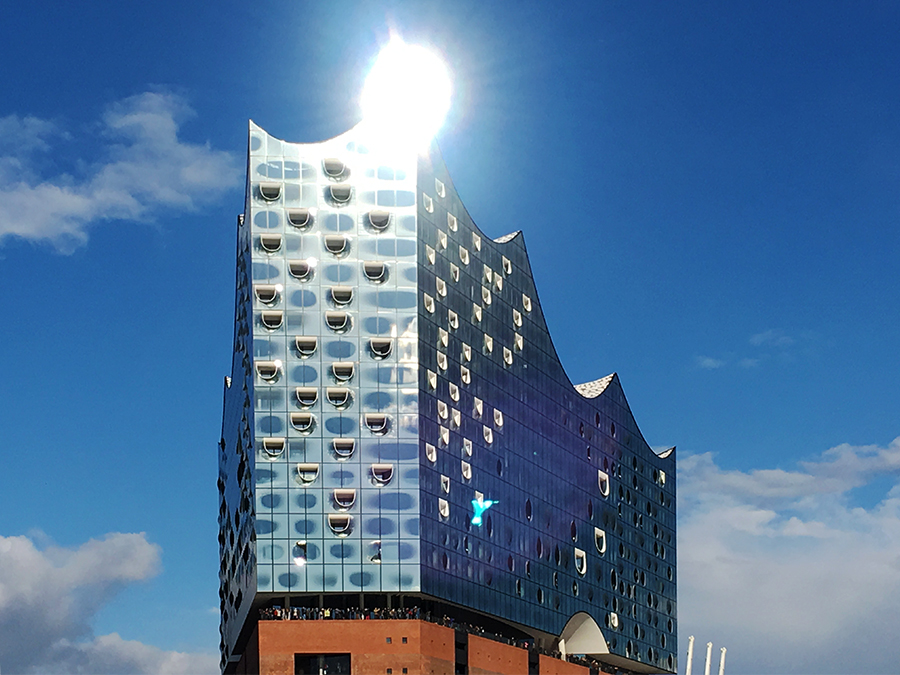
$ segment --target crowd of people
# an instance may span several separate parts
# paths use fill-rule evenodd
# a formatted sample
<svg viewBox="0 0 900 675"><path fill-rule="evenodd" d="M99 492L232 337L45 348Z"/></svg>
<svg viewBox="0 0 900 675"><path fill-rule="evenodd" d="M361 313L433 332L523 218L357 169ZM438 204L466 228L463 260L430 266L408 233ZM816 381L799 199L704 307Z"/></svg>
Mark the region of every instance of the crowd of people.
<svg viewBox="0 0 900 675"><path fill-rule="evenodd" d="M487 631L482 627L465 622L459 621L448 615L436 615L415 606L407 608L376 608L372 609L348 608L321 608L293 607L289 608L271 607L260 609L260 620L395 620L400 619L423 620L481 637L527 650L536 649L540 654L559 659L563 658L561 652L548 650L536 646L533 640L515 638ZM592 673L606 674L611 671L602 669L601 663L587 656L566 655L566 660L572 663L588 667Z"/></svg>

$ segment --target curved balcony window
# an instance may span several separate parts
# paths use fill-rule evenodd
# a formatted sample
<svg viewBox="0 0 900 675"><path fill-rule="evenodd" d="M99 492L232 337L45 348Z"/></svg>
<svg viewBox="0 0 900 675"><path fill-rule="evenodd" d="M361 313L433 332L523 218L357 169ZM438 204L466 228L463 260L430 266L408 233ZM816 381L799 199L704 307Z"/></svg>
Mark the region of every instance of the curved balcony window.
<svg viewBox="0 0 900 675"><path fill-rule="evenodd" d="M258 285L254 286L254 293L259 301L266 304L272 304L277 301L281 289L279 285L272 285L266 284L264 285Z"/></svg>
<svg viewBox="0 0 900 675"><path fill-rule="evenodd" d="M504 256L502 258L502 265L504 273L508 276L512 273L512 265L511 260Z"/></svg>
<svg viewBox="0 0 900 675"><path fill-rule="evenodd" d="M450 506L448 501L443 498L438 498L438 511L441 518L445 519L449 518L450 512Z"/></svg>
<svg viewBox="0 0 900 675"><path fill-rule="evenodd" d="M609 475L605 472L601 470L598 470L598 485L600 492L604 497L609 495L610 489Z"/></svg>
<svg viewBox="0 0 900 675"><path fill-rule="evenodd" d="M349 388L343 387L328 387L326 390L326 398L330 404L339 409L345 408L351 403L351 392Z"/></svg>
<svg viewBox="0 0 900 675"><path fill-rule="evenodd" d="M475 397L473 400L473 415L476 419L480 419L483 415L484 409L484 405L482 399Z"/></svg>
<svg viewBox="0 0 900 675"><path fill-rule="evenodd" d="M302 281L307 281L312 277L313 269L312 265L308 262L304 260L292 260L288 262L289 267L289 271L292 276Z"/></svg>
<svg viewBox="0 0 900 675"><path fill-rule="evenodd" d="M482 240L480 236L473 232L472 235L473 248L477 251L481 251Z"/></svg>
<svg viewBox="0 0 900 675"><path fill-rule="evenodd" d="M494 280L494 288L497 293L502 292L503 286L503 278L499 273L495 273Z"/></svg>
<svg viewBox="0 0 900 675"><path fill-rule="evenodd" d="M448 245L448 236L445 232L438 230L438 247L442 249L446 249Z"/></svg>
<svg viewBox="0 0 900 675"><path fill-rule="evenodd" d="M446 354L441 352L437 352L437 362L439 369L444 371L448 369L448 360Z"/></svg>
<svg viewBox="0 0 900 675"><path fill-rule="evenodd" d="M499 410L495 408L493 415L494 419L494 423L497 428L502 428L504 424L504 420L503 413Z"/></svg>
<svg viewBox="0 0 900 675"><path fill-rule="evenodd" d="M389 425L389 419L387 415L380 413L366 413L364 419L366 427L374 434L382 435L388 432Z"/></svg>
<svg viewBox="0 0 900 675"><path fill-rule="evenodd" d="M346 332L350 327L350 315L345 312L335 312L329 311L325 313L325 320L329 329L338 333Z"/></svg>
<svg viewBox="0 0 900 675"><path fill-rule="evenodd" d="M348 170L345 164L340 159L334 158L327 158L323 160L323 171L328 177L336 179L344 179L348 173Z"/></svg>
<svg viewBox="0 0 900 675"><path fill-rule="evenodd" d="M435 310L435 302L433 297L425 293L423 298L425 310L433 314Z"/></svg>
<svg viewBox="0 0 900 675"><path fill-rule="evenodd" d="M263 182L258 185L259 196L266 201L275 201L279 199L282 187L281 183Z"/></svg>
<svg viewBox="0 0 900 675"><path fill-rule="evenodd" d="M448 230L455 232L458 230L458 222L456 217L448 212L447 216Z"/></svg>
<svg viewBox="0 0 900 675"><path fill-rule="evenodd" d="M328 514L328 525L334 534L340 537L348 537L352 530L352 517L348 514Z"/></svg>
<svg viewBox="0 0 900 675"><path fill-rule="evenodd" d="M507 347L503 347L503 360L506 365L512 365L513 361L513 354L511 350Z"/></svg>
<svg viewBox="0 0 900 675"><path fill-rule="evenodd" d="M385 230L390 223L390 213L385 210L373 210L368 213L368 220L371 227L376 230L381 231Z"/></svg>
<svg viewBox="0 0 900 675"><path fill-rule="evenodd" d="M606 535L605 531L599 528L595 528L594 531L595 539L594 539L597 550L601 555L605 553L607 545Z"/></svg>
<svg viewBox="0 0 900 675"><path fill-rule="evenodd" d="M434 371L426 370L426 376L428 387L432 390L437 390L437 375Z"/></svg>
<svg viewBox="0 0 900 675"><path fill-rule="evenodd" d="M467 457L471 457L473 454L473 442L469 439L463 439L463 450Z"/></svg>
<svg viewBox="0 0 900 675"><path fill-rule="evenodd" d="M390 483L394 475L394 468L393 464L373 464L370 468L372 479L375 484L382 486Z"/></svg>
<svg viewBox="0 0 900 675"><path fill-rule="evenodd" d="M526 312L532 312L532 302L529 296L523 294L522 298L523 302L523 307Z"/></svg>
<svg viewBox="0 0 900 675"><path fill-rule="evenodd" d="M269 438L264 438L262 443L264 452L271 458L275 458L283 454L286 444L286 438L279 438L267 437Z"/></svg>
<svg viewBox="0 0 900 675"><path fill-rule="evenodd" d="M461 425L461 412L455 408L451 410L451 426L457 430Z"/></svg>
<svg viewBox="0 0 900 675"><path fill-rule="evenodd" d="M462 355L465 361L471 361L472 355L472 350L470 345L463 343L462 348Z"/></svg>
<svg viewBox="0 0 900 675"><path fill-rule="evenodd" d="M295 390L295 395L299 404L306 408L312 407L317 402L318 396L318 388L314 387L297 387Z"/></svg>
<svg viewBox="0 0 900 675"><path fill-rule="evenodd" d="M332 449L335 455L340 459L347 459L351 457L355 450L355 440L351 438L334 438L332 441Z"/></svg>
<svg viewBox="0 0 900 675"><path fill-rule="evenodd" d="M435 463L437 460L437 451L436 447L432 444L425 443L425 453L426 457L430 462Z"/></svg>
<svg viewBox="0 0 900 675"><path fill-rule="evenodd" d="M354 363L338 362L332 364L331 368L333 377L337 380L343 382L349 381L354 376Z"/></svg>
<svg viewBox="0 0 900 675"><path fill-rule="evenodd" d="M486 263L483 267L483 282L488 284L492 281L493 275L493 271Z"/></svg>
<svg viewBox="0 0 900 675"><path fill-rule="evenodd" d="M470 260L469 251L460 245L459 250L459 254L460 260L464 265L468 265Z"/></svg>
<svg viewBox="0 0 900 675"><path fill-rule="evenodd" d="M388 338L371 338L369 344L370 350L374 358L379 359L387 358L392 353L393 341Z"/></svg>
<svg viewBox="0 0 900 675"><path fill-rule="evenodd" d="M363 268L366 278L373 282L383 282L386 280L387 268L384 262L378 261L365 261L363 264Z"/></svg>
<svg viewBox="0 0 900 675"><path fill-rule="evenodd" d="M436 278L436 294L442 297L447 297L447 289L446 282L440 278Z"/></svg>
<svg viewBox="0 0 900 675"><path fill-rule="evenodd" d="M263 326L272 330L279 328L283 323L283 312L279 311L269 311L260 313L260 319Z"/></svg>
<svg viewBox="0 0 900 675"><path fill-rule="evenodd" d="M349 510L355 504L356 498L356 489L349 488L342 488L340 489L335 489L332 494L333 501L336 507L342 510Z"/></svg>
<svg viewBox="0 0 900 675"><path fill-rule="evenodd" d="M426 245L425 249L426 251L426 258L430 264L434 265L436 260L436 253L435 249L430 246Z"/></svg>
<svg viewBox="0 0 900 675"><path fill-rule="evenodd" d="M448 347L449 341L449 332L442 328L438 328L439 340L439 346Z"/></svg>
<svg viewBox="0 0 900 675"><path fill-rule="evenodd" d="M614 629L618 629L619 625L619 621L618 616L616 612L610 612L608 616L609 626Z"/></svg>
<svg viewBox="0 0 900 675"><path fill-rule="evenodd" d="M576 570L579 575L584 576L587 569L587 560L585 551L575 548L574 551L574 565Z"/></svg>
<svg viewBox="0 0 900 675"><path fill-rule="evenodd" d="M348 238L342 235L326 235L324 238L324 245L327 251L337 256L345 253L348 247Z"/></svg>
<svg viewBox="0 0 900 675"><path fill-rule="evenodd" d="M442 198L446 198L446 191L444 183L437 179L435 179L435 190L438 197Z"/></svg>
<svg viewBox="0 0 900 675"><path fill-rule="evenodd" d="M331 300L338 305L347 305L352 301L353 295L353 288L349 286L335 286L330 289Z"/></svg>
<svg viewBox="0 0 900 675"><path fill-rule="evenodd" d="M464 480L471 480L472 476L472 469L471 464L465 461L461 461L461 470L462 476Z"/></svg>
<svg viewBox="0 0 900 675"><path fill-rule="evenodd" d="M477 322L481 322L483 317L483 309L480 305L473 303L473 321Z"/></svg>
<svg viewBox="0 0 900 675"><path fill-rule="evenodd" d="M311 413L301 412L291 412L290 417L291 425L298 431L304 434L308 434L312 432L315 426L315 418Z"/></svg>
<svg viewBox="0 0 900 675"><path fill-rule="evenodd" d="M445 475L441 475L440 478L441 489L444 494L449 494L451 485L450 477Z"/></svg>
<svg viewBox="0 0 900 675"><path fill-rule="evenodd" d="M445 447L449 446L450 438L450 432L449 428L440 425L439 430L439 438L441 446Z"/></svg>
<svg viewBox="0 0 900 675"><path fill-rule="evenodd" d="M460 278L460 270L458 266L451 262L450 267L450 276L454 282L459 282Z"/></svg>
<svg viewBox="0 0 900 675"><path fill-rule="evenodd" d="M466 366L460 366L460 377L461 381L465 384L471 384L471 371Z"/></svg>
<svg viewBox="0 0 900 675"><path fill-rule="evenodd" d="M423 206L426 212L431 213L434 211L434 206L432 198L423 192L422 196L422 200Z"/></svg>
<svg viewBox="0 0 900 675"><path fill-rule="evenodd" d="M329 192L332 200L335 204L340 205L346 204L350 201L352 190L351 186L347 184L334 184L329 186Z"/></svg>
<svg viewBox="0 0 900 675"><path fill-rule="evenodd" d="M517 310L513 308L512 316L513 314L513 322L516 327L521 327L523 322L522 318L522 314Z"/></svg>
<svg viewBox="0 0 900 675"><path fill-rule="evenodd" d="M267 381L271 381L276 379L280 373L281 367L282 365L280 361L257 361L255 365L258 376L262 379Z"/></svg>
<svg viewBox="0 0 900 675"><path fill-rule="evenodd" d="M484 426L483 429L483 435L485 443L489 445L493 443L493 432L490 427Z"/></svg>
<svg viewBox="0 0 900 675"><path fill-rule="evenodd" d="M483 345L485 353L492 353L493 349L493 337L487 334L484 334L484 340Z"/></svg>
<svg viewBox="0 0 900 675"><path fill-rule="evenodd" d="M260 235L259 239L261 248L267 252L272 253L276 252L282 248L282 236L279 234L266 234L264 235Z"/></svg>
<svg viewBox="0 0 900 675"><path fill-rule="evenodd" d="M447 419L449 416L449 406L443 401L438 400L437 403L437 408L438 416L442 419Z"/></svg>
<svg viewBox="0 0 900 675"><path fill-rule="evenodd" d="M296 336L294 340L295 342L295 347L300 356L304 358L308 358L316 352L317 346L317 337L313 336Z"/></svg>
<svg viewBox="0 0 900 675"><path fill-rule="evenodd" d="M451 382L448 386L450 396L452 400L458 402L460 398L459 388L456 384Z"/></svg>
<svg viewBox="0 0 900 675"><path fill-rule="evenodd" d="M522 335L518 333L514 333L514 346L517 351L522 351L524 347L524 339Z"/></svg>
<svg viewBox="0 0 900 675"><path fill-rule="evenodd" d="M287 221L293 226L299 228L308 228L312 223L312 216L309 209L305 208L300 209L289 209L287 212Z"/></svg>
<svg viewBox="0 0 900 675"><path fill-rule="evenodd" d="M482 285L481 291L482 293L482 299L485 306L491 305L492 301L492 296L490 290Z"/></svg>
<svg viewBox="0 0 900 675"><path fill-rule="evenodd" d="M319 472L319 464L315 463L299 463L296 467L297 481L304 485L308 485L314 482L318 478Z"/></svg>

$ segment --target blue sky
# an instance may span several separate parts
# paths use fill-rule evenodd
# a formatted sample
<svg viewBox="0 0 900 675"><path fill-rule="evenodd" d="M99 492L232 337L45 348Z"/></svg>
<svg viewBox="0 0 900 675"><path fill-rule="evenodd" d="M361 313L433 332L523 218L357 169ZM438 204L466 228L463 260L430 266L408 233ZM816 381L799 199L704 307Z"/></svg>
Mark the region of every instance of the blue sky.
<svg viewBox="0 0 900 675"><path fill-rule="evenodd" d="M215 672L217 659L216 445L220 427L222 379L230 367L235 219L241 208L248 117L281 139L304 142L330 138L358 122L357 98L367 69L391 31L441 50L455 75L455 101L439 142L457 188L476 222L491 237L524 229L543 306L561 358L574 382L618 372L648 443L679 448L679 651L683 669L687 634L728 647L728 673L886 673L895 670L900 600L900 359L898 355L900 228L900 6L890 2L705 3L630 2L534 3L160 2L154 3L35 2L7 7L0 31L0 436L5 462L0 478L0 669L51 672Z"/></svg>

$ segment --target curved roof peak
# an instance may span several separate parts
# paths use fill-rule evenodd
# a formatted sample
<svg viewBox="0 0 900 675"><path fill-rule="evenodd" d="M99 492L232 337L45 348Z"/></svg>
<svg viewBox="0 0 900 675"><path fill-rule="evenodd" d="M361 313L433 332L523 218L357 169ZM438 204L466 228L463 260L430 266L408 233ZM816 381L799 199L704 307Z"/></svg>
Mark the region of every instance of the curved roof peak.
<svg viewBox="0 0 900 675"><path fill-rule="evenodd" d="M592 399L597 397L603 393L611 382L617 377L616 372L594 381L573 385L576 391L586 398Z"/></svg>
<svg viewBox="0 0 900 675"><path fill-rule="evenodd" d="M496 243L506 243L514 239L521 234L521 230L517 230L502 236L498 237L493 240Z"/></svg>

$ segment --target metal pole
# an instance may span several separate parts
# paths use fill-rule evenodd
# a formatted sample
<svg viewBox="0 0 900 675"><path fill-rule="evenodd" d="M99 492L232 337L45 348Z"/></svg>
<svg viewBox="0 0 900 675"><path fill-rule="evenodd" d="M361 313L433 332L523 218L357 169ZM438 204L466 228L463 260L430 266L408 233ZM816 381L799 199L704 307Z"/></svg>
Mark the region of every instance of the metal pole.
<svg viewBox="0 0 900 675"><path fill-rule="evenodd" d="M694 641L694 637L692 634L688 639L688 644L687 659L685 675L691 675L692 665L693 651Z"/></svg>
<svg viewBox="0 0 900 675"><path fill-rule="evenodd" d="M707 648L704 675L710 675L711 656L713 643L708 641Z"/></svg>
<svg viewBox="0 0 900 675"><path fill-rule="evenodd" d="M727 649L723 647L721 648L720 661L718 675L724 675L725 656Z"/></svg>

